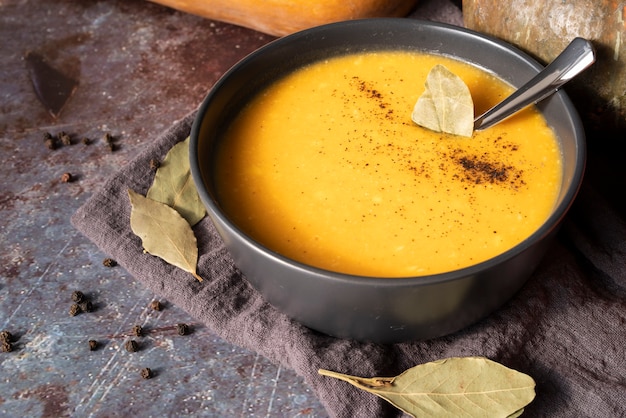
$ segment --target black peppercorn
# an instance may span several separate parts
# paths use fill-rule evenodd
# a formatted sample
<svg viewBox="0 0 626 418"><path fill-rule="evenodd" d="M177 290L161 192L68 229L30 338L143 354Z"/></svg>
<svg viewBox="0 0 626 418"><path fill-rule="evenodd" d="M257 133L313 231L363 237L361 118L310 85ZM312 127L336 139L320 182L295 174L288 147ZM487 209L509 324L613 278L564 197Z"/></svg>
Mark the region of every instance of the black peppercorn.
<svg viewBox="0 0 626 418"><path fill-rule="evenodd" d="M139 325L135 325L132 331L134 335L139 337L143 336L143 328Z"/></svg>
<svg viewBox="0 0 626 418"><path fill-rule="evenodd" d="M141 370L141 377L145 379L149 379L153 377L153 373L151 369L146 367Z"/></svg>
<svg viewBox="0 0 626 418"><path fill-rule="evenodd" d="M104 141L106 145L107 145L111 152L115 151L117 148L117 147L115 143L115 139L110 133L106 133L104 136Z"/></svg>
<svg viewBox="0 0 626 418"><path fill-rule="evenodd" d="M8 342L10 343L13 339L13 335L9 332L10 331L4 330L0 332L0 341L4 342Z"/></svg>
<svg viewBox="0 0 626 418"><path fill-rule="evenodd" d="M153 310L160 311L162 310L162 304L157 300L153 300L150 305L150 306Z"/></svg>
<svg viewBox="0 0 626 418"><path fill-rule="evenodd" d="M186 335L189 333L189 329L188 325L183 323L179 323L178 325L177 323L177 331L179 335Z"/></svg>
<svg viewBox="0 0 626 418"><path fill-rule="evenodd" d="M114 260L110 258L105 258L103 261L103 265L107 267L115 267L117 264L118 263Z"/></svg>
<svg viewBox="0 0 626 418"><path fill-rule="evenodd" d="M51 138L44 141L45 144L47 148L51 150L55 150L57 147L56 141L55 140Z"/></svg>
<svg viewBox="0 0 626 418"><path fill-rule="evenodd" d="M89 340L88 343L90 351L94 351L97 350L98 346L98 342L95 340Z"/></svg>
<svg viewBox="0 0 626 418"><path fill-rule="evenodd" d="M77 304L75 303L71 305L69 312L70 316L75 316L81 313L81 307Z"/></svg>
<svg viewBox="0 0 626 418"><path fill-rule="evenodd" d="M93 310L93 305L91 301L87 300L84 301L79 304L79 305L82 312L92 312Z"/></svg>
<svg viewBox="0 0 626 418"><path fill-rule="evenodd" d="M156 159L151 159L149 163L151 169L154 170L158 169L160 166L160 162Z"/></svg>
<svg viewBox="0 0 626 418"><path fill-rule="evenodd" d="M56 138L53 137L49 132L45 132L43 136L44 143L48 149L49 148L51 150L55 150L57 147L57 143Z"/></svg>
<svg viewBox="0 0 626 418"><path fill-rule="evenodd" d="M85 295L80 291L74 291L71 297L73 302L79 303L85 300Z"/></svg>
<svg viewBox="0 0 626 418"><path fill-rule="evenodd" d="M2 341L0 344L0 351L5 352L11 352L13 349L12 345L10 342L6 341Z"/></svg>
<svg viewBox="0 0 626 418"><path fill-rule="evenodd" d="M60 132L58 137L62 144L65 145L71 145L72 143L70 135L64 132Z"/></svg>
<svg viewBox="0 0 626 418"><path fill-rule="evenodd" d="M125 347L126 351L131 352L137 352L139 348L139 347L138 343L134 340L129 340L125 343Z"/></svg>

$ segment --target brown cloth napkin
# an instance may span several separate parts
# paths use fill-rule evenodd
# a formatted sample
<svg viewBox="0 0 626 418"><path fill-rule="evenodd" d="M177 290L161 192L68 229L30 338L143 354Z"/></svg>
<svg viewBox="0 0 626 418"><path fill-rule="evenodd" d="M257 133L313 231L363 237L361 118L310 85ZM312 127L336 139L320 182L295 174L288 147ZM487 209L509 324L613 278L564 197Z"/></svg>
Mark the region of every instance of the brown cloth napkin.
<svg viewBox="0 0 626 418"><path fill-rule="evenodd" d="M566 226L538 269L522 290L505 306L481 322L453 335L425 342L379 345L332 338L307 329L275 310L250 286L233 264L220 238L207 217L194 227L199 243L199 272L205 281L201 283L186 273L142 252L141 240L130 231L127 188L145 194L154 177L149 163L152 158L162 159L171 147L188 136L195 111L174 125L131 163L114 176L79 209L72 219L74 225L150 289L188 312L225 340L255 351L303 376L333 417L369 417L394 416L394 410L376 397L359 391L344 383L319 376L316 370L324 368L362 376L392 376L412 366L444 357L481 355L531 375L537 382L537 398L527 409L526 416L577 417L617 417L626 415L626 247L626 223L592 187L584 187Z"/></svg>
<svg viewBox="0 0 626 418"><path fill-rule="evenodd" d="M626 219L597 187L587 181L563 229L538 269L521 291L502 308L484 320L456 334L424 342L383 345L332 338L313 331L291 320L268 304L248 283L234 265L218 234L207 217L194 227L199 246L198 272L205 279L201 284L188 274L142 251L141 241L130 230L127 188L145 194L153 179L150 160L163 158L172 146L189 135L194 111L165 132L138 157L110 179L72 217L73 225L154 292L185 310L223 339L259 353L276 363L294 370L311 386L332 417L368 417L401 416L399 412L382 400L342 382L317 375L318 367L361 376L393 376L412 366L441 358L457 356L484 356L530 375L537 381L537 398L526 409L525 416L574 417L626 417Z"/></svg>

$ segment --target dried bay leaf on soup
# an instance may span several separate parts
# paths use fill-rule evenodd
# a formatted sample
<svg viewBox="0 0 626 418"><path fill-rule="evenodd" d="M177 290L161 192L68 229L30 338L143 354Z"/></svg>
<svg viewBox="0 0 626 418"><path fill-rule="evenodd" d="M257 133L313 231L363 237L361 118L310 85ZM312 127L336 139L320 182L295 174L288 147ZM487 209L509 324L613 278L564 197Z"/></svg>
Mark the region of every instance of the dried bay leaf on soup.
<svg viewBox="0 0 626 418"><path fill-rule="evenodd" d="M153 183L147 193L146 197L168 205L178 211L188 222L192 226L201 220L206 214L206 210L200 199L191 175L189 157L189 136L183 141L178 143L172 147L157 170L155 176Z"/></svg>
<svg viewBox="0 0 626 418"><path fill-rule="evenodd" d="M382 377L366 378L356 377L326 370L319 370L320 374L342 380L386 400L404 412L417 417L515 417L523 414L523 408L535 398L535 382L531 377L483 357L460 357L440 360L412 367L396 377Z"/></svg>
<svg viewBox="0 0 626 418"><path fill-rule="evenodd" d="M197 240L189 224L176 210L165 204L143 196L129 189L128 193L131 205L130 223L132 231L141 238L144 249L149 253L162 259L168 263L180 268L192 274L197 280L203 281L196 271L198 253Z"/></svg>
<svg viewBox="0 0 626 418"><path fill-rule="evenodd" d="M437 65L432 68L427 77L424 92L418 99L412 113L412 120L419 125L437 132L443 132L468 137L472 136L474 124L474 104L469 89L462 79L442 65Z"/></svg>

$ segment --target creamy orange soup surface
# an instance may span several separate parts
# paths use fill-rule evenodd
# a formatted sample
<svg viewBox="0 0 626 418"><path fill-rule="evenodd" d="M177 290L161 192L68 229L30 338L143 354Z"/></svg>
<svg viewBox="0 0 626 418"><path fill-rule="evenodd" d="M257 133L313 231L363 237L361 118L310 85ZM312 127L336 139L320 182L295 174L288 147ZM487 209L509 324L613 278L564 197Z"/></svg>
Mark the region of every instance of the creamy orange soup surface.
<svg viewBox="0 0 626 418"><path fill-rule="evenodd" d="M467 138L430 131L411 122L411 111L422 92L427 74L434 65L442 64L463 79L471 91L477 116L512 92L511 86L477 67L442 56L402 51L384 51L341 56L311 64L270 85L246 106L227 129L218 148L214 170L217 198L230 219L251 237L275 252L303 263L336 272L377 277L413 277L451 271L479 263L508 250L532 234L549 216L559 193L561 181L561 154L556 135L533 106L497 125Z"/></svg>

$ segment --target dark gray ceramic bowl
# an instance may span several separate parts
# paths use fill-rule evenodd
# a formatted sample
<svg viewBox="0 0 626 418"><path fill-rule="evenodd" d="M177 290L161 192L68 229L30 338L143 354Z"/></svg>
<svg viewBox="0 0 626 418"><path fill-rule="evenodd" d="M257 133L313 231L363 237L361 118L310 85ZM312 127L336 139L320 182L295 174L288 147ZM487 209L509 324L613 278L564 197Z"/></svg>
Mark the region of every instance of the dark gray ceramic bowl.
<svg viewBox="0 0 626 418"><path fill-rule="evenodd" d="M564 163L563 183L556 208L544 225L525 241L499 256L474 266L442 274L412 278L376 278L352 276L310 267L277 254L242 233L223 211L215 194L211 170L215 146L225 125L249 98L269 83L303 65L326 57L353 52L386 49L408 49L457 57L491 71L518 87L542 69L534 60L508 44L458 27L408 19L372 19L337 23L306 30L277 40L251 54L236 65L217 82L202 104L192 129L190 150L192 175L209 215L238 266L253 286L276 308L308 327L333 336L386 343L427 339L455 332L487 316L506 302L521 288L540 261L577 193L583 176L585 157L584 132L575 109L565 94L560 92L540 104L540 109L560 139Z"/></svg>

